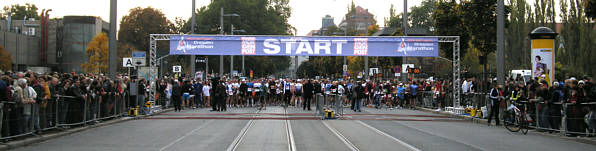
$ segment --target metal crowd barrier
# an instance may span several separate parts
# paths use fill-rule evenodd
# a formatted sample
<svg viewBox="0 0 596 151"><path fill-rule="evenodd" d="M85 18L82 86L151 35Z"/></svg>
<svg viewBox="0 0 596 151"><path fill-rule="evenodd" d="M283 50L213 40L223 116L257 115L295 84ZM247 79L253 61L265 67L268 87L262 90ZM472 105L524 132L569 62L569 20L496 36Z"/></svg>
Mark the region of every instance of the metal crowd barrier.
<svg viewBox="0 0 596 151"><path fill-rule="evenodd" d="M528 112L533 120L531 124L530 123L530 128L533 128L539 131L555 131L560 132L560 135L574 134L578 135L595 136L596 134L596 116L595 112L596 102L581 103L577 104L565 103L556 103L548 104L543 101L536 101L536 102L529 104L535 107ZM588 109L588 112L585 112L585 109Z"/></svg>
<svg viewBox="0 0 596 151"><path fill-rule="evenodd" d="M76 100L71 96L64 96L58 95L54 98L47 100L47 104L39 103L32 104L29 118L25 117L21 108L15 106L15 102L0 102L0 140L5 141L15 138L32 135L36 135L36 132L42 132L57 129L66 129L72 126L86 126L101 120L106 120L127 115L128 102L129 98L127 93L117 96L113 95L108 99L99 101L99 96L94 96L89 93L84 101Z"/></svg>
<svg viewBox="0 0 596 151"><path fill-rule="evenodd" d="M319 93L317 93L314 100L316 105L316 110L315 114L320 116L323 117L324 115L323 106L324 108L324 96Z"/></svg>
<svg viewBox="0 0 596 151"><path fill-rule="evenodd" d="M343 116L343 110L344 108L343 103L344 99L343 96L339 95L331 94L324 95L320 94L316 94L315 96L316 108L315 114L317 115L324 116L324 110L325 108L334 110L336 115L341 116Z"/></svg>

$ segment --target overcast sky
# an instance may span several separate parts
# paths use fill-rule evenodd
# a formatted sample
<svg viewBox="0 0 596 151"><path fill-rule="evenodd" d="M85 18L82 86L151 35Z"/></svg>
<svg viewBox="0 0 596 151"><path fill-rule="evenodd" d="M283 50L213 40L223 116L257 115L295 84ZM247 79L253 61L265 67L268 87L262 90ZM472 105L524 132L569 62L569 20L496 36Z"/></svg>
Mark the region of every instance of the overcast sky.
<svg viewBox="0 0 596 151"><path fill-rule="evenodd" d="M320 28L321 24L321 18L328 14L335 18L336 25L342 20L343 16L346 12L351 0L290 0L290 5L292 8L292 15L288 22L293 26L296 27L300 36L305 35L312 30ZM17 4L33 3L38 7L40 12L43 9L53 9L50 13L50 18L61 17L67 15L81 15L100 16L104 21L109 21L109 4L110 0L0 0L1 7ZM159 9L173 22L175 17L181 17L185 19L190 18L191 14L191 0L118 0L118 23L124 15L127 15L130 9L136 7L146 7L150 6ZM383 26L384 20L389 14L390 4L394 4L396 8L397 13L403 12L403 0L354 0L355 4L369 10L374 15L379 25ZM211 0L196 0L196 8L208 5ZM408 0L408 6L419 5L422 0Z"/></svg>

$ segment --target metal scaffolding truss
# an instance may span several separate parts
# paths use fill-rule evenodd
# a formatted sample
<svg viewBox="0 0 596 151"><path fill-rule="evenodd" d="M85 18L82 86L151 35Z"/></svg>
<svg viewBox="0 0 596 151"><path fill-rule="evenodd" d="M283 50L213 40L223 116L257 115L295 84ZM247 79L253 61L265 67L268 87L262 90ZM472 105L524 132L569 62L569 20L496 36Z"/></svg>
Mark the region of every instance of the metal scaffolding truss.
<svg viewBox="0 0 596 151"><path fill-rule="evenodd" d="M460 36L406 36L409 37L418 37L433 38L437 38L440 43L453 43L453 56L452 60L453 68L453 79L452 83L453 87L453 103L454 107L460 107L461 92L458 90L461 86L460 63ZM157 41L170 40L170 36L174 36L179 34L150 34L150 53L149 51L150 56L149 60L150 70L150 77L157 77ZM150 101L155 101L155 97L156 89L156 82L157 78L151 78L150 85L150 89L149 94L153 97L148 97Z"/></svg>

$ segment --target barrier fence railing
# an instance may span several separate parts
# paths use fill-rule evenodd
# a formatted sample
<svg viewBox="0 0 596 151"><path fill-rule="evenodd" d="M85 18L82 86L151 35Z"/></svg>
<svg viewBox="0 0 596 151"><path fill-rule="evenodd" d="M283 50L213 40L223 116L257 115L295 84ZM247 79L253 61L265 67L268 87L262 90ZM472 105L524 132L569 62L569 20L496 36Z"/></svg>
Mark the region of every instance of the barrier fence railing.
<svg viewBox="0 0 596 151"><path fill-rule="evenodd" d="M331 94L321 95L323 94L316 94L315 97L316 109L315 114L317 115L324 116L324 109L330 109L336 112L334 113L339 116L343 116L344 102L345 97L341 95Z"/></svg>
<svg viewBox="0 0 596 151"><path fill-rule="evenodd" d="M574 104L568 103L547 103L548 100L532 99L527 105L527 113L529 117L530 127L539 131L553 131L560 132L560 135L573 134L591 136L596 136L596 102L590 101L589 99L581 103ZM470 108L479 109L484 108L485 110L480 118L487 117L487 114L490 113L490 100L487 93L464 93L462 96L461 106L465 108ZM419 107L430 108L438 108L437 104L441 103L445 103L441 108L452 108L452 104L448 103L452 101L442 101L432 91L422 91L419 99L417 99L417 104ZM505 106L500 106L500 119L505 121L507 109L511 104L510 100L505 100ZM449 100L451 95L446 94L444 100ZM523 107L517 107L521 109Z"/></svg>
<svg viewBox="0 0 596 151"><path fill-rule="evenodd" d="M130 97L125 93L114 95L97 95L89 93L86 98L76 98L72 96L64 96L58 95L48 100L42 101L28 105L21 105L14 102L10 102L4 101L0 102L0 140L5 141L15 138L32 135L36 135L41 132L57 129L67 129L73 126L86 126L89 124L94 124L100 121L107 120L128 115L129 99ZM28 111L23 107L29 107Z"/></svg>

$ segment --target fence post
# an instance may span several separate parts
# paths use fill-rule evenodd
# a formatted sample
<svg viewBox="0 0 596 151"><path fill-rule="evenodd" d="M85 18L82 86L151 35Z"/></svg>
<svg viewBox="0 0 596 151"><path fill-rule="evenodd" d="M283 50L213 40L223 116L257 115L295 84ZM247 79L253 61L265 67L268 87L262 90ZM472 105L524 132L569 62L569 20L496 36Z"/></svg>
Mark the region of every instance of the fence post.
<svg viewBox="0 0 596 151"><path fill-rule="evenodd" d="M58 127L59 123L60 116L59 111L59 107L60 95L57 95L56 101L55 104L55 126Z"/></svg>
<svg viewBox="0 0 596 151"><path fill-rule="evenodd" d="M29 128L29 133L30 133L34 132L35 122L34 122L35 120L34 119L35 115L34 117L34 112L35 104L31 104L30 106L30 110L29 121L30 124L28 128Z"/></svg>
<svg viewBox="0 0 596 151"><path fill-rule="evenodd" d="M562 136L565 136L566 135L568 131L566 121L567 123L567 103L562 103L563 115L561 124L563 131L561 132Z"/></svg>
<svg viewBox="0 0 596 151"><path fill-rule="evenodd" d="M536 120L535 118L536 129L539 130L537 129L542 129L540 122L540 112L542 109L541 107L539 110L539 106L540 102L534 102L535 110L535 116Z"/></svg>
<svg viewBox="0 0 596 151"><path fill-rule="evenodd" d="M0 138L4 137L3 136L2 131L3 133L3 127L4 129L3 125L4 115L4 102L0 102Z"/></svg>
<svg viewBox="0 0 596 151"><path fill-rule="evenodd" d="M86 126L87 124L87 117L88 103L87 103L89 100L88 96L87 98L86 96L84 100L84 104L83 119L83 125Z"/></svg>

